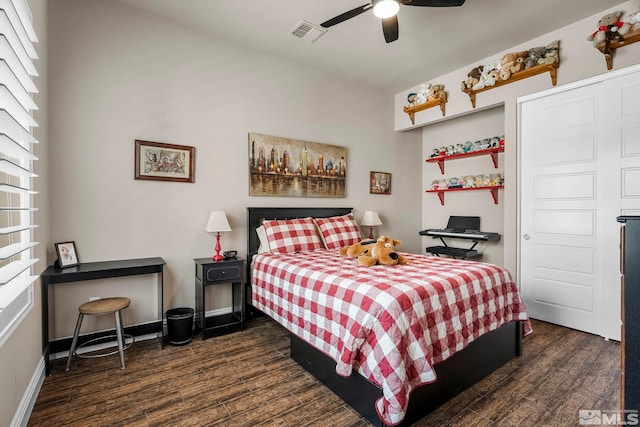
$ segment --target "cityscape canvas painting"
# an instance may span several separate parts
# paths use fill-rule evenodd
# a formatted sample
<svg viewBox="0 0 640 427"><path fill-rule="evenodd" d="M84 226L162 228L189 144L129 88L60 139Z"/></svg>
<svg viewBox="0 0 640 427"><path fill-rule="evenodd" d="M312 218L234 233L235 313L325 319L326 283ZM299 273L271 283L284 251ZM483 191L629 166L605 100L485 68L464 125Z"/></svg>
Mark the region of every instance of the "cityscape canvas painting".
<svg viewBox="0 0 640 427"><path fill-rule="evenodd" d="M327 197L341 198L345 197L345 193L347 170L347 148L333 145L260 134L249 133L249 148L250 196L312 197Z"/></svg>

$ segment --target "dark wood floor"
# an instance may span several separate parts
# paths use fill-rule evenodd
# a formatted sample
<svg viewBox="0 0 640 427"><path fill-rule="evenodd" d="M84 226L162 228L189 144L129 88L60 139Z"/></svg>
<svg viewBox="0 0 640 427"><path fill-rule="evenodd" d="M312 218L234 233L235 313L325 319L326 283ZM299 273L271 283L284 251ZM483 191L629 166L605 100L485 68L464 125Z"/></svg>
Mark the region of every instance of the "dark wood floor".
<svg viewBox="0 0 640 427"><path fill-rule="evenodd" d="M371 425L288 358L289 342L286 331L266 316L250 322L245 331L203 341L198 337L185 347L167 346L162 351L156 340L136 343L126 351L127 370L120 370L118 356L95 359L75 359L69 372L64 372L64 360L54 362L52 375L46 378L29 421L29 426L277 426L367 426ZM450 401L419 422L415 426L545 426L578 425L578 409L617 409L619 405L620 345L615 342L606 342L602 338L534 320L534 333L524 340L524 353L479 383Z"/></svg>

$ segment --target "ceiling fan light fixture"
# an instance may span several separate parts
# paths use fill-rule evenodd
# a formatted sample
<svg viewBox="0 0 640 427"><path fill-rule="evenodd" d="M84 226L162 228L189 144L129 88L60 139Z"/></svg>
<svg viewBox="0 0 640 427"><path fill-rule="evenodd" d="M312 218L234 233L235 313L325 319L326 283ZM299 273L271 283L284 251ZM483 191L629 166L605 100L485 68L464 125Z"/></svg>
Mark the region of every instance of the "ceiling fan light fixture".
<svg viewBox="0 0 640 427"><path fill-rule="evenodd" d="M373 11L375 16L382 19L389 18L396 15L398 13L400 6L397 0L373 0Z"/></svg>

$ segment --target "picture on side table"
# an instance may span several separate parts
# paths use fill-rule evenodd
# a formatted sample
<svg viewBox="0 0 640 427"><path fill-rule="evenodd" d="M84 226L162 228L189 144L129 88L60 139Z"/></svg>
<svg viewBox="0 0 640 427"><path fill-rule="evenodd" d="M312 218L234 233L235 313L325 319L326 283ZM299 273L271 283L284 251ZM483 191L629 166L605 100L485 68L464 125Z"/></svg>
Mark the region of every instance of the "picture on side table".
<svg viewBox="0 0 640 427"><path fill-rule="evenodd" d="M79 262L76 250L74 240L69 242L65 242L55 243L55 249L58 257L57 261L60 268L64 268L79 265Z"/></svg>

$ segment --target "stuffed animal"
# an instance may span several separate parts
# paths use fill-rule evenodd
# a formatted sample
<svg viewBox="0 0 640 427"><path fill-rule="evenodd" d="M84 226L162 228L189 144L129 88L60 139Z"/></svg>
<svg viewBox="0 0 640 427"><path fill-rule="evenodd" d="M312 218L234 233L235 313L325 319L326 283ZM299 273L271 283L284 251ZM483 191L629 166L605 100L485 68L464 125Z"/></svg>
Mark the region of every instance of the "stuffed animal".
<svg viewBox="0 0 640 427"><path fill-rule="evenodd" d="M524 67L524 60L528 55L528 51L524 51L515 53L513 52L505 54L501 60L500 72L499 74L500 80L508 80L512 74L521 71Z"/></svg>
<svg viewBox="0 0 640 427"><path fill-rule="evenodd" d="M418 105L425 103L428 99L431 85L427 83L425 83L420 85L420 88L416 95L415 100L415 104Z"/></svg>
<svg viewBox="0 0 640 427"><path fill-rule="evenodd" d="M341 249L340 254L346 256L353 258L357 258L359 263L364 266L372 266L378 264L385 265L407 264L406 258L395 251L395 246L399 246L402 242L385 236L380 236L376 241L370 240L364 241Z"/></svg>
<svg viewBox="0 0 640 427"><path fill-rule="evenodd" d="M559 61L559 40L556 40L545 46L545 52L542 57L538 59L538 64L557 64Z"/></svg>
<svg viewBox="0 0 640 427"><path fill-rule="evenodd" d="M496 78L499 78L500 60L497 60L485 65L484 65L479 81L471 88L474 90L480 90L488 86L494 86L496 82Z"/></svg>
<svg viewBox="0 0 640 427"><path fill-rule="evenodd" d="M546 47L535 47L530 49L529 49L527 58L524 61L524 70L539 64L538 59L543 58L546 52Z"/></svg>
<svg viewBox="0 0 640 427"><path fill-rule="evenodd" d="M627 15L624 20L630 24L632 30L636 30L634 29L640 28L640 11L636 11Z"/></svg>
<svg viewBox="0 0 640 427"><path fill-rule="evenodd" d="M407 101L410 107L415 105L416 97L417 97L417 93L412 92L407 95Z"/></svg>
<svg viewBox="0 0 640 427"><path fill-rule="evenodd" d="M440 84L438 84L430 86L430 91L428 96L428 100L446 100L447 95L445 91L444 90L444 85Z"/></svg>
<svg viewBox="0 0 640 427"><path fill-rule="evenodd" d="M623 13L622 11L616 11L604 15L598 22L598 29L593 33L587 37L587 40L593 42L594 47L603 42L607 42L607 45L610 41L617 40L619 43L624 41L623 35L629 32L631 28L630 23L621 21ZM608 50L608 45L604 48Z"/></svg>
<svg viewBox="0 0 640 427"><path fill-rule="evenodd" d="M462 83L462 90L469 89L476 85L479 81L484 67L485 66L482 65L475 67L467 74L467 78Z"/></svg>

